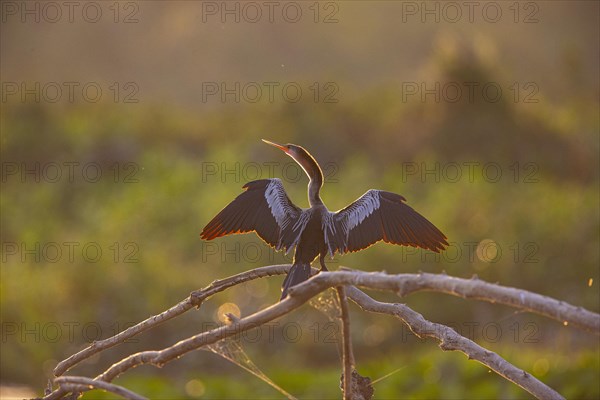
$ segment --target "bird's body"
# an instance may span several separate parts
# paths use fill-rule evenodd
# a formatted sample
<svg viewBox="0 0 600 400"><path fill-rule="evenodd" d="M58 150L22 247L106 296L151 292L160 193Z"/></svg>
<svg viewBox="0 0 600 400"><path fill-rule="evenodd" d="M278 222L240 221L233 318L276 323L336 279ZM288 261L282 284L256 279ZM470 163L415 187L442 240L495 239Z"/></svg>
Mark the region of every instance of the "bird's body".
<svg viewBox="0 0 600 400"><path fill-rule="evenodd" d="M321 265L321 270L327 270L324 260L327 253L327 248L322 227L325 217L329 212L323 204L302 211L303 215L299 218L307 218L306 224L300 235L294 256L293 266L283 283L283 288L282 299L287 293L287 288L295 285L309 278L311 269L310 266L317 256L319 256Z"/></svg>
<svg viewBox="0 0 600 400"><path fill-rule="evenodd" d="M381 240L390 243L423 248L438 252L448 245L445 235L426 219L404 203L405 199L401 196L393 193L372 189L345 208L331 213L323 203L319 195L323 182L323 175L319 166L312 156L303 148L294 144L282 145L264 141L283 150L301 166L309 177L308 193L310 208L300 209L291 202L279 179L263 179L247 183L244 187L245 191L219 213L202 231L201 236L205 241L230 234L255 231L266 243L286 253L295 248L293 266L284 281L282 299L286 296L289 288L308 279L310 275L310 265L316 258L320 258L321 270L326 270L324 259L328 253L331 257L337 252L341 254L362 250Z"/></svg>
<svg viewBox="0 0 600 400"><path fill-rule="evenodd" d="M327 248L322 227L325 216L329 211L323 204L317 207L306 209L302 211L302 217L307 219L306 225L300 234L300 236L294 257L294 263L299 262L306 262L311 263L319 255L324 258L327 252Z"/></svg>

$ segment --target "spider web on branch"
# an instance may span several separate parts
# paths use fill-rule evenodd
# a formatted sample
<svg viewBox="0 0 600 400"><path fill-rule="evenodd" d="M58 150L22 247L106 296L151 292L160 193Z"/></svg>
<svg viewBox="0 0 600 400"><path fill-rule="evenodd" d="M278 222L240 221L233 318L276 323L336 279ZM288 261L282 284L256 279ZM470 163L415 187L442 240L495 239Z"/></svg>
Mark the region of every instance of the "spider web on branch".
<svg viewBox="0 0 600 400"><path fill-rule="evenodd" d="M291 400L298 400L293 396L275 383L254 364L242 347L238 340L231 338L226 338L213 344L206 346L207 349L245 370L256 377L260 379L278 391L287 398Z"/></svg>
<svg viewBox="0 0 600 400"><path fill-rule="evenodd" d="M338 356L341 361L342 353L341 320L341 309L336 289L331 288L317 295L309 301L309 305L324 314L328 318L331 323L335 324L336 328L336 340Z"/></svg>
<svg viewBox="0 0 600 400"><path fill-rule="evenodd" d="M332 322L338 325L337 334L337 343L338 355L341 360L342 345L341 336L341 323L342 313L337 292L334 288L330 288L317 296L310 300L309 304L317 310L321 312ZM371 386L397 373L407 366L402 366L372 381Z"/></svg>
<svg viewBox="0 0 600 400"><path fill-rule="evenodd" d="M341 315L341 309L337 295L337 293L334 289L330 288L311 299L309 303L312 307L321 312L332 322L340 323Z"/></svg>

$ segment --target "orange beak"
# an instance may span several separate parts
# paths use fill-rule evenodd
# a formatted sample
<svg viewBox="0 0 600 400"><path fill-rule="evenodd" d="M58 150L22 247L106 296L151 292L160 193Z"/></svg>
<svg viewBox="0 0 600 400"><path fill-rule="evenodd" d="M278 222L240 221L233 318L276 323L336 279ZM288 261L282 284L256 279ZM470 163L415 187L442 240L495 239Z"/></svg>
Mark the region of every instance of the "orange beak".
<svg viewBox="0 0 600 400"><path fill-rule="evenodd" d="M276 143L264 139L260 139L264 142L268 144L278 148L283 151L287 154L289 151L288 147L287 146Z"/></svg>

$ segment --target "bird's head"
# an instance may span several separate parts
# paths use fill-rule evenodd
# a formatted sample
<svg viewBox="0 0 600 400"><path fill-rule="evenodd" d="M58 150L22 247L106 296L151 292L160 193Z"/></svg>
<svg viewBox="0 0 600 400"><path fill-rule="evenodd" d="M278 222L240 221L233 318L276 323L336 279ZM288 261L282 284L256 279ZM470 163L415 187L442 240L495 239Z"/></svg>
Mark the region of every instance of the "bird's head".
<svg viewBox="0 0 600 400"><path fill-rule="evenodd" d="M303 156L307 151L300 146L293 144L287 143L289 144L280 144L263 139L262 141L283 151L288 155L298 161L298 158Z"/></svg>
<svg viewBox="0 0 600 400"><path fill-rule="evenodd" d="M269 141L269 140L262 139L262 141L275 147L282 151L286 154L294 159L298 164L302 165L301 161L307 158L307 156L312 158L308 152L301 146L296 145L291 143L285 144L281 144Z"/></svg>
<svg viewBox="0 0 600 400"><path fill-rule="evenodd" d="M262 141L268 144L278 148L284 152L289 156L295 160L304 170L311 179L317 175L322 177L322 173L318 164L314 158L302 147L298 145L288 143L284 145L262 139Z"/></svg>

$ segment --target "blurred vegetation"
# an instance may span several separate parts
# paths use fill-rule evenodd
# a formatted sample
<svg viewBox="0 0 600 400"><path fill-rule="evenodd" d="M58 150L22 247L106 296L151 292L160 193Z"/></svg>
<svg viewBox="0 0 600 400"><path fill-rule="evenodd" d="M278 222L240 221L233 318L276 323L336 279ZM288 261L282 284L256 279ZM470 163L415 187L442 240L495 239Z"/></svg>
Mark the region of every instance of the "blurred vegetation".
<svg viewBox="0 0 600 400"><path fill-rule="evenodd" d="M297 103L226 104L212 109L191 110L159 102L136 104L56 104L7 102L2 105L2 165L98 164L103 174L97 183L86 182L77 166L72 182L64 176L55 183L3 175L0 203L2 210L1 242L23 244L30 250L36 244L78 242L73 263L64 254L60 261L3 253L1 295L3 333L1 366L3 382L25 383L37 389L44 387L54 365L94 339L106 338L136 322L164 310L210 282L250 268L292 260L290 255L275 254L254 235L225 238L208 245L197 237L205 223L238 194L252 171L244 167L255 162L264 179L268 162L276 162L273 176L281 177L294 203L306 208L305 176L294 182L282 167L291 161L259 141L260 137L304 145L326 169L327 181L321 196L332 211L341 208L372 187L399 193L447 234L455 252L441 257L380 244L356 254L336 258L329 264L390 273L423 271L469 277L476 273L483 280L537 292L599 312L599 250L598 87L585 87L586 73L577 67L578 54L567 53L556 61L567 66L555 78L575 83L558 98L539 94L537 103L514 102L509 95L494 103L482 100L450 102L401 101L397 86L377 85L337 104L318 104L305 99ZM599 398L600 348L595 335L501 306L468 301L432 293L419 293L402 300L433 321L449 324L466 333L472 326L475 340L532 373L568 398ZM442 353L432 342L416 340L397 320L361 314L352 306L353 330L359 372L374 379L402 368L376 385L376 398L523 398L528 394L460 354ZM275 328L275 339L243 344L252 359L277 385L302 398L339 398L339 360L335 345L324 340L326 317L306 305ZM158 370L141 366L115 382L154 398L273 398L279 395L269 386L210 352L195 352ZM281 279L273 278L236 287L211 299L201 308L77 366L73 372L93 375L130 352L164 347L206 328L205 322L217 323L220 305L234 302L245 316L277 300ZM477 50L475 43L441 43L423 69L431 82L510 81L511 72ZM438 162L442 169L452 163L463 166L461 179L454 180L449 169L439 177L409 172L411 168L433 168ZM304 333L297 344L282 339L282 325L296 320ZM104 252L99 262L88 262L80 255L83 244L97 242ZM484 240L492 240L499 252L491 262L473 249ZM501 178L493 183L480 167L493 162L501 167ZM476 165L472 179L468 178L465 163ZM54 339L53 323L60 326L61 337ZM83 398L109 398L93 391ZM396 301L393 296L377 294L378 298ZM219 169L216 175L207 173L214 165ZM224 167L238 172L222 175Z"/></svg>

